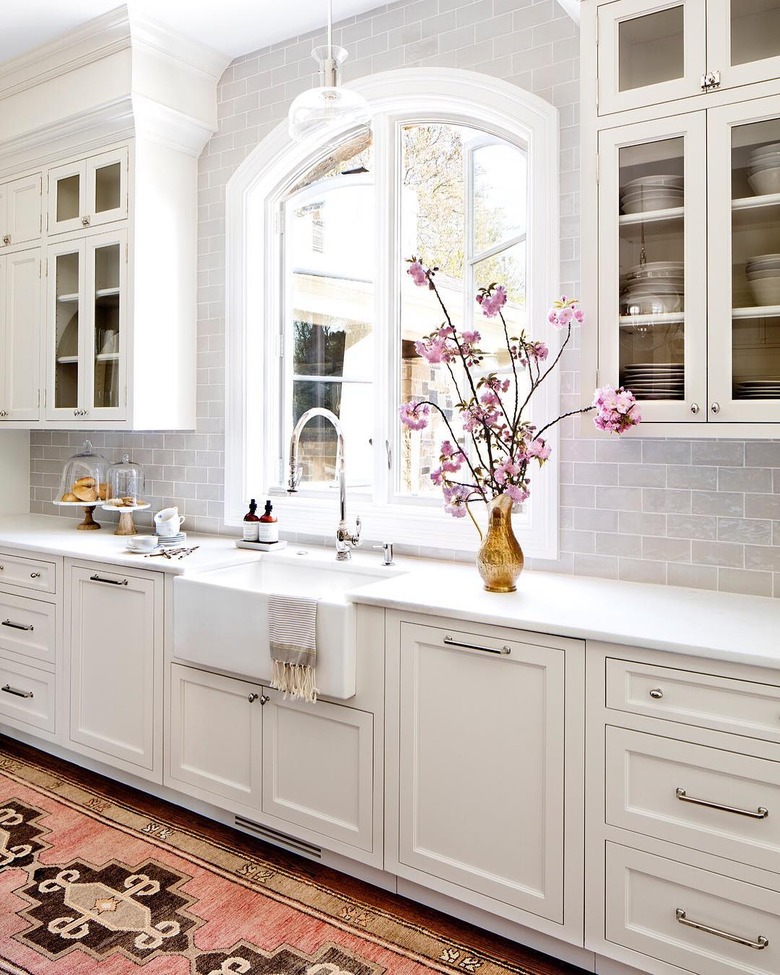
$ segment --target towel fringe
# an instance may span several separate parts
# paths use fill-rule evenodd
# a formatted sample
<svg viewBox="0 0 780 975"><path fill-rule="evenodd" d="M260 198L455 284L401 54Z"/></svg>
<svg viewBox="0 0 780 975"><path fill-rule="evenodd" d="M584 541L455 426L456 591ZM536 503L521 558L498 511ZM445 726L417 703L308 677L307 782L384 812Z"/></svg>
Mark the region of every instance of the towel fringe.
<svg viewBox="0 0 780 975"><path fill-rule="evenodd" d="M301 700L313 703L317 701L317 689L315 685L315 669L305 665L290 664L274 659L271 687L282 691L285 697L294 700Z"/></svg>

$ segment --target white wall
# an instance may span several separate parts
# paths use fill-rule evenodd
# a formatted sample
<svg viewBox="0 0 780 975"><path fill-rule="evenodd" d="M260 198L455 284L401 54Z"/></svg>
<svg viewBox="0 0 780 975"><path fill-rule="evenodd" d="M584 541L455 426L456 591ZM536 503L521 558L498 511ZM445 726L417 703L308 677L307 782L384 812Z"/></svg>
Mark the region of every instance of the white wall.
<svg viewBox="0 0 780 975"><path fill-rule="evenodd" d="M0 515L26 513L30 510L30 434L25 431L5 431L0 431Z"/></svg>

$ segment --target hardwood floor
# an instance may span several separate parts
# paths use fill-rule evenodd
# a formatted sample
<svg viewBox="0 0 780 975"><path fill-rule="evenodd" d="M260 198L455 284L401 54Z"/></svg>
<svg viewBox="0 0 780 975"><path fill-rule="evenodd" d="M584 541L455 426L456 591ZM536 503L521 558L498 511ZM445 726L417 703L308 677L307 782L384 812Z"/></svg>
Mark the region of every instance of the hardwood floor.
<svg viewBox="0 0 780 975"><path fill-rule="evenodd" d="M44 753L0 734L0 748L9 755L33 762L60 775L67 775L86 787L110 799L143 809L152 818L200 832L209 838L256 857L260 856L274 864L330 888L344 896L359 900L421 925L472 948L492 955L511 964L526 966L536 975L586 975L584 970L549 957L439 912L340 873L328 867L280 849L219 823Z"/></svg>

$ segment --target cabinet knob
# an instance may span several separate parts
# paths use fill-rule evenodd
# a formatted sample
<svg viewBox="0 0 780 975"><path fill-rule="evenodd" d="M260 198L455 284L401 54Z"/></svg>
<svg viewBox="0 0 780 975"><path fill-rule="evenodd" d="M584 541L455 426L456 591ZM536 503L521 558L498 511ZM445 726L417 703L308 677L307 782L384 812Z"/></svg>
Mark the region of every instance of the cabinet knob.
<svg viewBox="0 0 780 975"><path fill-rule="evenodd" d="M8 412L5 410L0 410L0 418L4 418L8 416Z"/></svg>
<svg viewBox="0 0 780 975"><path fill-rule="evenodd" d="M10 245L12 240L12 236L9 234L4 234L2 240L4 245Z"/></svg>
<svg viewBox="0 0 780 975"><path fill-rule="evenodd" d="M710 409L713 414L717 414L719 413L721 408L719 403L714 401L711 405Z"/></svg>
<svg viewBox="0 0 780 975"><path fill-rule="evenodd" d="M32 579L36 579L41 577L41 573L36 571L30 573L30 578Z"/></svg>
<svg viewBox="0 0 780 975"><path fill-rule="evenodd" d="M663 698L663 691L659 688L654 688L649 690L649 696L656 700Z"/></svg>
<svg viewBox="0 0 780 975"><path fill-rule="evenodd" d="M260 702L263 706L271 700L269 696L262 694L260 697Z"/></svg>
<svg viewBox="0 0 780 975"><path fill-rule="evenodd" d="M698 403L694 402L690 404L690 412L695 415L699 413L700 411L700 407Z"/></svg>
<svg viewBox="0 0 780 975"><path fill-rule="evenodd" d="M251 693L248 695L248 699L249 703L253 703L254 701L258 699L258 694L256 693Z"/></svg>
<svg viewBox="0 0 780 975"><path fill-rule="evenodd" d="M81 221L83 226L86 227L90 225L91 219L89 215L82 217Z"/></svg>

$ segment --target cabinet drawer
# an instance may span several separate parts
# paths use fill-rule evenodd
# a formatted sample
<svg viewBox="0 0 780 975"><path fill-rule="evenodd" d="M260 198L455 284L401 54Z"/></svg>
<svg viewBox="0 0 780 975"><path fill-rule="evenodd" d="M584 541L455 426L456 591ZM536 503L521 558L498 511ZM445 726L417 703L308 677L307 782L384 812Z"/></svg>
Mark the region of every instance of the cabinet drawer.
<svg viewBox="0 0 780 975"><path fill-rule="evenodd" d="M618 659L606 659L606 703L608 708L638 714L649 715L690 725L734 732L739 734L771 741L780 741L780 687Z"/></svg>
<svg viewBox="0 0 780 975"><path fill-rule="evenodd" d="M35 558L28 558L5 552L0 552L0 585L7 585L41 592L56 593L56 562Z"/></svg>
<svg viewBox="0 0 780 975"><path fill-rule="evenodd" d="M52 604L0 591L0 649L17 653L42 661L55 663L56 606Z"/></svg>
<svg viewBox="0 0 780 975"><path fill-rule="evenodd" d="M777 891L738 881L675 861L608 843L606 869L606 909L605 932L607 940L689 971L709 975L775 975L780 969L780 895Z"/></svg>
<svg viewBox="0 0 780 975"><path fill-rule="evenodd" d="M20 723L53 733L55 729L55 675L38 670L0 655L0 721L7 718Z"/></svg>
<svg viewBox="0 0 780 975"><path fill-rule="evenodd" d="M606 730L606 817L608 824L640 832L716 855L742 861L780 873L780 763L736 753L609 726Z"/></svg>

